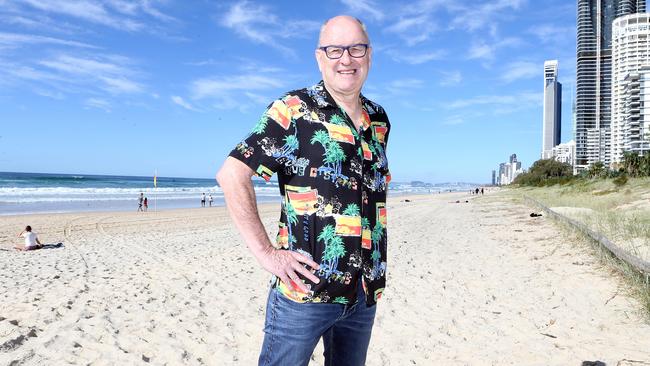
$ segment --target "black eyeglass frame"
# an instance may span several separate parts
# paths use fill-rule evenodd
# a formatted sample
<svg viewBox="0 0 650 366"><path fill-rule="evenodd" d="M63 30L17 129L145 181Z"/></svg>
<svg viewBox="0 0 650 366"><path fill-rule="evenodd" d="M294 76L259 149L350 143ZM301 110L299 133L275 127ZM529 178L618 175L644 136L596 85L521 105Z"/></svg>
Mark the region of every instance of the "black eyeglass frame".
<svg viewBox="0 0 650 366"><path fill-rule="evenodd" d="M328 59L339 59L342 57L346 50L351 58L362 58L366 56L367 54L368 48L370 48L370 44L360 43L359 44L349 45L351 46L330 45L319 47L318 48L318 49L323 51ZM328 54L327 49L331 47L341 49L342 49L341 55L338 57L332 57ZM353 56L350 52L350 48L359 47L359 46L363 46L364 47L364 51L363 55L357 56Z"/></svg>

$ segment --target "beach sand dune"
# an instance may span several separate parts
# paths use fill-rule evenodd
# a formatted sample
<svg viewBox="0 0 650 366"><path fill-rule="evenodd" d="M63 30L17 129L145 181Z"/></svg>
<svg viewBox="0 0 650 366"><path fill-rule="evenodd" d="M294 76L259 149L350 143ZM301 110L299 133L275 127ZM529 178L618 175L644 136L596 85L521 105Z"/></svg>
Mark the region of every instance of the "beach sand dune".
<svg viewBox="0 0 650 366"><path fill-rule="evenodd" d="M224 208L139 213L85 213L2 217L0 224L0 348L0 365L9 364L166 364L255 365L263 336L262 327L269 275L260 269L241 241ZM379 306L367 365L579 365L586 360L625 365L626 360L650 362L650 326L644 321L638 304L627 296L620 280L591 256L586 248L571 244L546 217L529 218L530 209L493 197L469 198L463 194L425 195L389 199L389 285ZM11 251L16 235L26 224L32 225L44 243L64 242L64 248L24 252ZM263 220L272 238L276 232L279 205L262 205ZM320 344L312 364L323 364Z"/></svg>

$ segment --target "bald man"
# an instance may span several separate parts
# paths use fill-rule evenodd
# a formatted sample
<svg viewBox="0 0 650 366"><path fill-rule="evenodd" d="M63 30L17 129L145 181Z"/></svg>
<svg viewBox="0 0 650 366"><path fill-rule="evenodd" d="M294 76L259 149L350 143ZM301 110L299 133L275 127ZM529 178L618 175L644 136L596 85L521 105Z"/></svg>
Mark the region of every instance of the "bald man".
<svg viewBox="0 0 650 366"><path fill-rule="evenodd" d="M360 20L347 16L336 16L322 26L315 56L323 80L310 87L289 92L271 103L249 135L231 152L217 175L231 216L247 245L261 267L273 274L266 310L265 335L258 365L307 365L319 339L323 337L325 365L364 365L377 304L385 286L387 237L386 232L386 191L390 177L386 155L390 124L382 107L364 97L361 91L371 66L372 48L364 25ZM268 181L276 172L282 203L277 237L273 240L269 238L258 214L252 177L256 175Z"/></svg>

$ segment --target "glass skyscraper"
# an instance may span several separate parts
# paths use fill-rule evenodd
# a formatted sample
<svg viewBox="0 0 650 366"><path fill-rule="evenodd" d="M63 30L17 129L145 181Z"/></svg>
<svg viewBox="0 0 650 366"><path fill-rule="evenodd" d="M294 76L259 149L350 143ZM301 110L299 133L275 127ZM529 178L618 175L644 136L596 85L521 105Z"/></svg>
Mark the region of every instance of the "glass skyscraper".
<svg viewBox="0 0 650 366"><path fill-rule="evenodd" d="M576 152L575 168L579 171L598 161L609 164L610 160L611 90L612 70L611 45L612 35L612 23L616 17L646 11L646 0L577 0L577 55L576 86L576 119L575 130Z"/></svg>

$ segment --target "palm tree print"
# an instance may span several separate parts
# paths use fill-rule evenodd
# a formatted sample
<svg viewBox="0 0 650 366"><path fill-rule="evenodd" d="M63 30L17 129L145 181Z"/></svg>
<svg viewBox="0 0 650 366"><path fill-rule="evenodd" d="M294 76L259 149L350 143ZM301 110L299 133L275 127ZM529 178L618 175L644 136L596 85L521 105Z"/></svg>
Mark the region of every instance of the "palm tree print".
<svg viewBox="0 0 650 366"><path fill-rule="evenodd" d="M338 297L336 297L332 302L332 303L336 303L345 305L349 303L349 300L347 298L340 296Z"/></svg>
<svg viewBox="0 0 650 366"><path fill-rule="evenodd" d="M363 217L361 221L362 227L362 228L367 229L369 229L371 225L370 224L369 219L367 217Z"/></svg>
<svg viewBox="0 0 650 366"><path fill-rule="evenodd" d="M288 234L289 250L293 250L293 244L297 241L295 237L292 233L292 226L296 225L298 221L296 211L291 203L287 197L285 206L288 225Z"/></svg>
<svg viewBox="0 0 650 366"><path fill-rule="evenodd" d="M298 139L295 134L293 135L289 135L283 138L284 144L281 148L273 152L272 156L276 159L286 157L294 161L295 156L293 156L293 152L298 149L299 145Z"/></svg>
<svg viewBox="0 0 650 366"><path fill-rule="evenodd" d="M380 262L381 258L381 254L379 250L379 244L384 233L383 226L377 221L371 233L371 238L373 249L373 253L372 251L371 257L373 261L373 270L372 268L373 277L378 277L381 269Z"/></svg>
<svg viewBox="0 0 650 366"><path fill-rule="evenodd" d="M310 140L311 144L320 143L325 150L324 157L325 157L323 161L325 165L332 173L332 181L335 181L341 174L342 166L342 162L347 159L346 155L339 143L331 139L328 132L323 130L317 130Z"/></svg>
<svg viewBox="0 0 650 366"><path fill-rule="evenodd" d="M258 135L263 133L268 123L268 118L265 113L258 121L252 132L253 133Z"/></svg>
<svg viewBox="0 0 650 366"><path fill-rule="evenodd" d="M319 241L323 241L325 245L322 259L321 270L324 270L324 277L329 278L333 273L337 272L338 262L346 253L343 239L335 234L335 227L332 225L326 225L316 239Z"/></svg>
<svg viewBox="0 0 650 366"><path fill-rule="evenodd" d="M331 116L329 122L333 124L340 125L344 125L346 124L344 119L339 114L335 114Z"/></svg>
<svg viewBox="0 0 650 366"><path fill-rule="evenodd" d="M348 204L343 212L343 215L350 216L359 216L360 214L360 210L358 205L354 203L350 203L352 204Z"/></svg>

